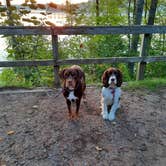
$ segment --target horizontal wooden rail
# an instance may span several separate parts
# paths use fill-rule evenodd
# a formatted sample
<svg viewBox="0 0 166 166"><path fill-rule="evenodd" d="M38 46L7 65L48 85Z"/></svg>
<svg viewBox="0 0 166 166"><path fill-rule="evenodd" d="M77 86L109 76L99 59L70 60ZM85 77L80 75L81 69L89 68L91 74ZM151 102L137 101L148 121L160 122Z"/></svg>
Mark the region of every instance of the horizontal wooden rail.
<svg viewBox="0 0 166 166"><path fill-rule="evenodd" d="M57 60L57 62L54 62L56 61L50 59L50 60L26 60L8 61L0 61L0 67L15 67L32 66L55 66L64 65L81 64L103 64L120 63L126 63L131 62L135 63L142 62L157 62L166 61L166 56L149 56L145 58L139 57L121 57L103 58L98 58L80 59L71 59L61 60Z"/></svg>
<svg viewBox="0 0 166 166"><path fill-rule="evenodd" d="M149 34L158 33L162 34L166 33L166 26L154 26L150 25L142 26L137 25L133 26L89 26L85 26L69 27L45 26L16 26L18 27L10 26L0 26L0 35L77 35L90 34L94 35L103 34Z"/></svg>
<svg viewBox="0 0 166 166"><path fill-rule="evenodd" d="M0 67L17 67L32 66L54 66L55 62L54 64L54 60L15 60L13 61L0 61Z"/></svg>
<svg viewBox="0 0 166 166"><path fill-rule="evenodd" d="M153 34L165 34L166 32L166 26L152 25L135 25L133 26L76 26L78 27L70 26L71 27L65 26L62 27L58 26L0 26L0 35L49 35L53 38L52 39L53 59L46 60L28 60L6 61L0 61L0 67L13 67L36 66L53 66L54 70L54 73L55 87L59 87L60 85L60 79L58 75L58 73L60 65L87 64L100 64L123 63L140 63L144 65L146 64L143 62L155 62L166 61L166 56L153 56L125 57L114 57L106 58L100 58L78 59L61 59L59 58L58 45L58 35L95 35L124 34L144 34L145 38L150 35Z"/></svg>

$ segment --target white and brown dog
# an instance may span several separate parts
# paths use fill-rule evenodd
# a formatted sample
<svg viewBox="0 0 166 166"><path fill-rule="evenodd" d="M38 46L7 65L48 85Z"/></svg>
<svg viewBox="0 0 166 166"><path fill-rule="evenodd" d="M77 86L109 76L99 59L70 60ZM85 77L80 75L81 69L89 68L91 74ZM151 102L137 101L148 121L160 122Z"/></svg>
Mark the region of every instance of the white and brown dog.
<svg viewBox="0 0 166 166"><path fill-rule="evenodd" d="M59 75L63 82L63 89L62 91L64 96L66 100L67 105L69 114L69 119L78 118L79 109L82 96L85 97L84 91L85 91L86 86L85 79L85 75L83 71L80 66L76 65L73 65L72 67L66 68L61 71L60 71ZM71 105L75 104L73 105L77 105L76 106L75 114L72 113L72 109Z"/></svg>
<svg viewBox="0 0 166 166"><path fill-rule="evenodd" d="M120 70L115 68L109 68L103 73L102 78L103 87L102 90L102 98L101 102L102 108L102 113L103 119L109 120L111 121L115 119L115 114L119 107L120 107L120 102L119 104L121 93L121 87L120 89L122 82L122 74Z"/></svg>

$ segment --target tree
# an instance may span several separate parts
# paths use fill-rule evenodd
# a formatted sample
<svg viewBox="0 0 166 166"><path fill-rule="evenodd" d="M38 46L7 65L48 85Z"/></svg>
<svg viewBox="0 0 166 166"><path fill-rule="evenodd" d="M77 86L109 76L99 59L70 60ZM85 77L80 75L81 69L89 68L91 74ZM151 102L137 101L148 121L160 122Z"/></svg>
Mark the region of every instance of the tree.
<svg viewBox="0 0 166 166"><path fill-rule="evenodd" d="M135 2L136 5L134 5L134 14L133 12L134 17L133 24L136 25L141 25L143 10L144 4L144 0L136 0L136 4ZM132 37L131 46L129 51L129 55L133 56L137 56L138 55L137 50L138 46L139 36L138 34L136 34L132 35ZM128 65L131 77L133 77L134 73L134 63L129 63Z"/></svg>
<svg viewBox="0 0 166 166"><path fill-rule="evenodd" d="M99 23L99 0L96 0L96 25L100 24Z"/></svg>
<svg viewBox="0 0 166 166"><path fill-rule="evenodd" d="M148 56L149 51L150 47L151 40L152 36L151 34L144 34L142 43L142 47L140 55L141 56L143 57ZM154 23L155 15L157 7L158 0L151 0L151 5L150 7L148 21L148 25L153 25ZM139 62L138 67L137 79L140 80L144 79L144 75L145 71L146 63L140 63Z"/></svg>
<svg viewBox="0 0 166 166"><path fill-rule="evenodd" d="M31 36L33 35L25 36L19 36L16 35L12 36L8 36L7 38L8 44L7 48L8 56L9 59L19 60L38 59L40 59L49 58L51 54L51 49L50 49L48 40L44 37L39 35L37 36ZM2 11L7 13L3 15L8 17L6 18L8 19L4 19L3 25L12 26L23 25L22 18L25 15L30 12L26 12L27 8L23 8L26 6L29 5L30 6L34 9L36 5L37 7L36 1L32 0L30 2L32 3L28 4L27 4L29 0L26 0L24 4L23 5L24 7L19 8L15 6L11 5L10 0L6 0L6 8ZM25 82L25 84L31 84L31 86L40 85L42 84L41 76L43 71L41 67L24 67L22 68L16 67L12 69L14 71L16 78L15 80L19 80ZM34 20L32 20L31 23L34 23ZM14 72L8 72L8 74L11 73L11 74Z"/></svg>

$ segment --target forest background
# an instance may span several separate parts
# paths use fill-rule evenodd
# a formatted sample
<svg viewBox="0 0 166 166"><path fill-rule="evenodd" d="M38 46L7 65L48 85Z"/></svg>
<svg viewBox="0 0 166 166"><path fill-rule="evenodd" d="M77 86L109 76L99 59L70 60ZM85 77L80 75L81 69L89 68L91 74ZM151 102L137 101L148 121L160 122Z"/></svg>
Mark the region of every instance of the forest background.
<svg viewBox="0 0 166 166"><path fill-rule="evenodd" d="M18 8L9 1L11 0L6 0L6 5L0 4L0 12L1 18L0 25L11 26L15 26L24 25L23 21L33 24L34 26L39 25L45 25L49 26L55 24L46 20L40 19L34 16L25 20L25 16L33 10L45 9L49 6L55 10L60 10L66 12L66 22L64 26L76 26L85 25L89 26L91 25L95 26L140 25L149 25L149 23L156 25L166 25L166 5L165 0L92 0L85 3L76 4L72 4L67 0L65 4L61 5L51 2L47 5L43 4L39 4L34 0L27 0ZM64 36L59 38L59 51L60 59L71 59L75 58L79 59L84 58L120 57L139 56L142 35L74 35L70 36ZM52 46L51 39L47 36L38 35L34 36L4 36L7 40L7 60L24 60L47 59L52 59ZM0 75L0 86L38 87L41 86L53 86L54 84L53 67L22 67L24 68L15 67L13 68L5 68ZM121 69L123 73L123 79L125 82L137 79L136 78L137 64L131 63L128 64L120 63L119 64L81 65L86 74L86 79L88 84L95 84L101 82L101 75L105 69L111 66L117 67ZM165 34L154 34L151 39L151 42L148 51L148 56L162 56L166 55ZM146 64L145 79L166 78L166 62L156 62L152 63ZM153 7L155 14L155 18L151 18L150 11ZM47 15L51 13L45 12L40 15ZM67 66L61 66L62 69Z"/></svg>

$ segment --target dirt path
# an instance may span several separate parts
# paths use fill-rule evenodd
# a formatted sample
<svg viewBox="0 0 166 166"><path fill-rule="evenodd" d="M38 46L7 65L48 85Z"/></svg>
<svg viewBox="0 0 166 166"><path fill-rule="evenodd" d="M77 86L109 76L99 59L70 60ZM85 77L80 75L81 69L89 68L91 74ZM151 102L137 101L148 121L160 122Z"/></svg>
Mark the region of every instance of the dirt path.
<svg viewBox="0 0 166 166"><path fill-rule="evenodd" d="M80 121L71 121L67 120L67 111L65 102L60 91L51 91L47 93L43 92L33 93L22 93L0 94L0 166L4 165L9 166L166 166L166 89L162 89L155 92L151 92L147 90L143 90L123 91L121 102L122 107L118 112L116 121L111 123L102 119L100 115L100 89L94 88L87 88L87 104L81 103L80 116Z"/></svg>

